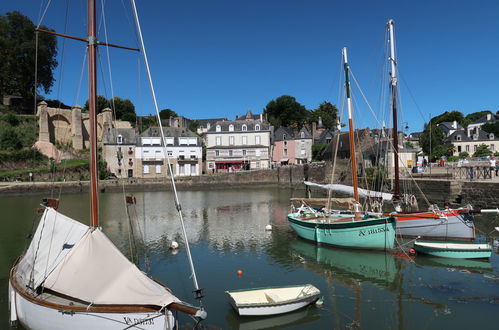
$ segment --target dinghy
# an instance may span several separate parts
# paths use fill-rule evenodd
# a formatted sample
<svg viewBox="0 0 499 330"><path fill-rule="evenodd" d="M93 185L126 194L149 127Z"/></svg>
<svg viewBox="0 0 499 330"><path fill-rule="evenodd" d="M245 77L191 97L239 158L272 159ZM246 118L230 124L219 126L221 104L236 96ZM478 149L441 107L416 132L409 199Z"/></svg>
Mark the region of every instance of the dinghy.
<svg viewBox="0 0 499 330"><path fill-rule="evenodd" d="M226 291L230 299L231 304L240 316L260 316L281 314L291 312L316 302L319 298L320 292L316 287L310 284L301 285L278 287L273 287L246 289L240 290Z"/></svg>
<svg viewBox="0 0 499 330"><path fill-rule="evenodd" d="M484 243L449 242L427 241L420 241L416 240L414 244L414 249L419 253L421 253L439 257L466 259L483 259L490 258L492 251L491 245Z"/></svg>

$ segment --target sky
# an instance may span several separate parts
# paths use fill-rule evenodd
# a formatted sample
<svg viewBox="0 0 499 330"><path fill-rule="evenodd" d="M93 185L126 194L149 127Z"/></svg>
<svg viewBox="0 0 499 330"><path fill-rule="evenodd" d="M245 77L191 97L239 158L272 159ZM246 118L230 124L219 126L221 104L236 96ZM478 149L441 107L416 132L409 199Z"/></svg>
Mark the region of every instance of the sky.
<svg viewBox="0 0 499 330"><path fill-rule="evenodd" d="M315 109L326 100L343 109L340 92L342 84L341 47L347 47L350 67L373 112L369 108L354 84L355 126L377 128L383 120L389 126L385 43L387 19L394 19L399 77L400 125L409 127L406 132L421 131L430 114L434 116L445 111L458 110L466 114L483 110L498 111L499 71L499 2L486 0L474 1L452 0L386 1L352 0L348 1L322 0L262 0L242 1L214 0L154 1L136 0L158 102L160 109L169 108L186 117L194 119L220 117L234 118L249 110L260 114L268 102L282 95L291 95L308 109ZM107 49L100 47L98 92L108 97L117 96L131 99L139 116L154 113L141 53L109 48L112 82L109 76ZM86 73L81 77L85 43L59 38L59 65L55 73L56 81L48 98L59 99L68 105L83 104L87 98ZM108 0L103 7L98 0L99 40L122 45L134 47L138 45L130 4L127 0ZM60 32L85 37L86 31L86 5L84 0L52 0L41 24ZM18 0L14 1L0 0L0 14L17 9L38 24L41 9L48 1Z"/></svg>

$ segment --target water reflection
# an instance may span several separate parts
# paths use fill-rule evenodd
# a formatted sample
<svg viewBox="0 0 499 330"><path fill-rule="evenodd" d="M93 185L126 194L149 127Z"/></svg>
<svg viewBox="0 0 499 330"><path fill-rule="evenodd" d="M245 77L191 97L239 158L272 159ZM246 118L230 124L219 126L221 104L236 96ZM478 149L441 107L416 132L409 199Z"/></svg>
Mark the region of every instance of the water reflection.
<svg viewBox="0 0 499 330"><path fill-rule="evenodd" d="M228 324L233 324L233 329L246 330L259 330L263 329L299 327L311 322L316 321L321 317L317 309L313 306L309 306L300 310L285 314L275 316L259 317L241 317L233 309L228 313L226 319Z"/></svg>

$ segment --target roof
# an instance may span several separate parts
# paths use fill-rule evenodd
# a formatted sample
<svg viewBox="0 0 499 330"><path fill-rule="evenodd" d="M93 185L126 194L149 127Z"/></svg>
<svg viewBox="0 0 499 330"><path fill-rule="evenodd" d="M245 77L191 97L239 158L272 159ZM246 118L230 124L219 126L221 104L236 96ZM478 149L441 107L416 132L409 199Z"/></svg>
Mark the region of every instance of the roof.
<svg viewBox="0 0 499 330"><path fill-rule="evenodd" d="M213 125L212 125L208 131L210 133L216 132L216 126L220 125L221 129L221 132L229 132L229 126L232 125L234 126L234 132L242 132L243 125L246 125L247 131L255 131L255 126L260 124L260 131L266 131L270 130L270 125L267 121L243 120L237 120L235 121L218 121Z"/></svg>
<svg viewBox="0 0 499 330"><path fill-rule="evenodd" d="M494 122L499 121L499 114L487 114L474 121L468 125L484 124L488 122ZM488 116L492 117L490 118L492 119L488 120Z"/></svg>
<svg viewBox="0 0 499 330"><path fill-rule="evenodd" d="M328 142L327 140L331 140L335 133L335 129L333 128L323 131L317 140L316 139L315 143L320 144L324 144Z"/></svg>
<svg viewBox="0 0 499 330"><path fill-rule="evenodd" d="M311 133L309 131L305 126L303 127L298 131L294 131L289 127L283 127L281 126L275 131L274 136L274 141L279 141L296 139L312 139ZM305 134L303 138L301 136L302 131Z"/></svg>
<svg viewBox="0 0 499 330"><path fill-rule="evenodd" d="M474 133L471 137L467 136L466 131L457 131L453 133L446 138L444 139L444 143L466 142L480 141L484 141L497 140L499 139L493 135L482 130L478 130L478 135L477 139L473 139ZM458 141L458 137L460 137L459 139ZM492 139L490 138L493 137Z"/></svg>
<svg viewBox="0 0 499 330"><path fill-rule="evenodd" d="M218 121L225 121L228 119L224 117L225 118L217 118L199 119L191 119L194 121L198 121L199 123L199 127L207 127L207 126L209 123L211 127L213 125Z"/></svg>
<svg viewBox="0 0 499 330"><path fill-rule="evenodd" d="M236 120L258 120L260 119L260 115L258 114L254 115L251 110L248 110L245 115L241 116L237 116L236 114Z"/></svg>
<svg viewBox="0 0 499 330"><path fill-rule="evenodd" d="M186 128L178 127L164 127L163 130L165 137L198 137L198 135ZM140 134L141 137L161 137L160 131L159 127L150 127Z"/></svg>
<svg viewBox="0 0 499 330"><path fill-rule="evenodd" d="M437 125L438 126L447 131L454 130L464 130L464 129L460 124L456 122L456 127L454 127L454 122L442 122Z"/></svg>
<svg viewBox="0 0 499 330"><path fill-rule="evenodd" d="M121 135L122 137L122 144L129 145L135 145L137 142L138 132L133 128L108 128L103 135L103 144L117 144L117 137Z"/></svg>

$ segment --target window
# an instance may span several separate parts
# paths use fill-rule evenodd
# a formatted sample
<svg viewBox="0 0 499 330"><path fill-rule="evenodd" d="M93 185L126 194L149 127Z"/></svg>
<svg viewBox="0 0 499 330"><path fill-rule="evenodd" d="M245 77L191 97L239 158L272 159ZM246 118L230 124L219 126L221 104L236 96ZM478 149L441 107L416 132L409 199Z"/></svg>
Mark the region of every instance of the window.
<svg viewBox="0 0 499 330"><path fill-rule="evenodd" d="M495 145L493 144L490 145L490 150L493 151L495 151Z"/></svg>
<svg viewBox="0 0 499 330"><path fill-rule="evenodd" d="M284 141L284 146L287 146L287 141Z"/></svg>
<svg viewBox="0 0 499 330"><path fill-rule="evenodd" d="M173 152L171 151L167 151L168 157L173 157Z"/></svg>
<svg viewBox="0 0 499 330"><path fill-rule="evenodd" d="M221 145L221 138L222 137L218 136L216 138L216 145Z"/></svg>
<svg viewBox="0 0 499 330"><path fill-rule="evenodd" d="M172 137L167 137L165 138L166 142L166 145L174 145L174 138Z"/></svg>
<svg viewBox="0 0 499 330"><path fill-rule="evenodd" d="M256 168L260 168L260 162L256 162Z"/></svg>
<svg viewBox="0 0 499 330"><path fill-rule="evenodd" d="M283 140L286 140L286 134L283 134Z"/></svg>
<svg viewBox="0 0 499 330"><path fill-rule="evenodd" d="M218 150L215 151L215 155L216 157L220 156L220 151Z"/></svg>
<svg viewBox="0 0 499 330"><path fill-rule="evenodd" d="M144 165L143 168L143 172L144 174L148 174L149 172L149 165Z"/></svg>
<svg viewBox="0 0 499 330"><path fill-rule="evenodd" d="M469 145L466 145L466 152L469 152L470 150Z"/></svg>
<svg viewBox="0 0 499 330"><path fill-rule="evenodd" d="M229 145L234 145L234 140L235 140L234 136L230 136L229 139Z"/></svg>
<svg viewBox="0 0 499 330"><path fill-rule="evenodd" d="M261 145L261 137L257 135L256 137L255 135L255 144L259 145L260 143Z"/></svg>
<svg viewBox="0 0 499 330"><path fill-rule="evenodd" d="M461 136L459 135L457 135L456 138L457 141L461 141Z"/></svg>
<svg viewBox="0 0 499 330"><path fill-rule="evenodd" d="M216 125L216 131L219 132L221 131L221 126L220 125Z"/></svg>
<svg viewBox="0 0 499 330"><path fill-rule="evenodd" d="M160 150L156 150L155 153L155 158L156 160L160 160L162 158L161 156L161 152Z"/></svg>
<svg viewBox="0 0 499 330"><path fill-rule="evenodd" d="M117 138L117 144L122 144L123 143L123 139L122 135L118 135Z"/></svg>
<svg viewBox="0 0 499 330"><path fill-rule="evenodd" d="M247 136L242 136L242 143L243 145L247 145Z"/></svg>
<svg viewBox="0 0 499 330"><path fill-rule="evenodd" d="M245 156L246 156L247 152L246 150L242 150L242 155Z"/></svg>
<svg viewBox="0 0 499 330"><path fill-rule="evenodd" d="M260 149L256 149L255 152L255 153L257 157L261 156L261 150Z"/></svg>
<svg viewBox="0 0 499 330"><path fill-rule="evenodd" d="M477 149L477 145L474 145L474 151L475 153Z"/></svg>
<svg viewBox="0 0 499 330"><path fill-rule="evenodd" d="M235 125L231 124L229 126L229 131L234 131L234 126Z"/></svg>
<svg viewBox="0 0 499 330"><path fill-rule="evenodd" d="M286 156L288 156L288 150L286 149L283 150L283 155Z"/></svg>
<svg viewBox="0 0 499 330"><path fill-rule="evenodd" d="M247 131L247 126L248 125L244 124L242 126L242 131Z"/></svg>
<svg viewBox="0 0 499 330"><path fill-rule="evenodd" d="M305 132L301 132L300 135L301 139L304 139L305 137Z"/></svg>
<svg viewBox="0 0 499 330"><path fill-rule="evenodd" d="M156 165L156 174L161 174L161 165Z"/></svg>
<svg viewBox="0 0 499 330"><path fill-rule="evenodd" d="M304 156L306 155L306 153L305 149L301 149L301 155Z"/></svg>
<svg viewBox="0 0 499 330"><path fill-rule="evenodd" d="M232 158L233 154L233 150L229 150L229 156L231 156Z"/></svg>
<svg viewBox="0 0 499 330"><path fill-rule="evenodd" d="M458 146L457 148L457 152L460 153L462 150L461 146Z"/></svg>
<svg viewBox="0 0 499 330"><path fill-rule="evenodd" d="M179 167L179 174L181 175L185 174L185 169L184 164L180 164Z"/></svg>
<svg viewBox="0 0 499 330"><path fill-rule="evenodd" d="M261 125L257 124L255 126L255 131L259 131L260 130L260 126Z"/></svg>

